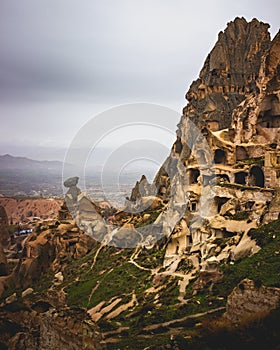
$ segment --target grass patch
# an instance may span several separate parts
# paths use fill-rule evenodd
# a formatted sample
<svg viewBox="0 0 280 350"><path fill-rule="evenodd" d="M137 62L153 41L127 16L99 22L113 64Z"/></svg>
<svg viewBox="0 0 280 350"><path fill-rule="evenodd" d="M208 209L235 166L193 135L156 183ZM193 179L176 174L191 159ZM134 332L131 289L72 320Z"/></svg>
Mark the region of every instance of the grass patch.
<svg viewBox="0 0 280 350"><path fill-rule="evenodd" d="M111 247L105 247L98 257L96 263L91 270L91 266L93 259L93 255L91 252L90 256L84 259L86 264L83 269L79 269L79 280L75 281L66 288L66 291L68 295L68 303L71 305L90 308L102 301L107 301L116 296L124 297L132 294L133 290L138 293L145 289L148 281L149 272L140 269L128 262L128 259L131 254L131 250L125 249L122 250ZM66 274L72 274L75 267L70 265L67 269ZM91 298L89 298L94 287L96 289Z"/></svg>
<svg viewBox="0 0 280 350"><path fill-rule="evenodd" d="M261 188L262 187L248 186L239 184L229 183L225 183L221 182L216 184L217 186L230 188L239 189L242 191L247 190L255 191L266 192L274 192L274 190L273 189Z"/></svg>
<svg viewBox="0 0 280 350"><path fill-rule="evenodd" d="M256 158L251 158L245 159L241 161L237 161L237 164L233 167L236 168L240 168L244 166L245 165L254 165L263 166L264 164L264 157L258 157Z"/></svg>
<svg viewBox="0 0 280 350"><path fill-rule="evenodd" d="M221 268L224 274L223 279L215 284L214 289L215 293L219 294L226 297L231 291L242 279L247 278L251 279L257 283L269 286L280 287L280 266L279 262L280 254L280 220L276 221L256 229L251 229L249 234L262 248L259 252L242 260L234 265L223 265Z"/></svg>

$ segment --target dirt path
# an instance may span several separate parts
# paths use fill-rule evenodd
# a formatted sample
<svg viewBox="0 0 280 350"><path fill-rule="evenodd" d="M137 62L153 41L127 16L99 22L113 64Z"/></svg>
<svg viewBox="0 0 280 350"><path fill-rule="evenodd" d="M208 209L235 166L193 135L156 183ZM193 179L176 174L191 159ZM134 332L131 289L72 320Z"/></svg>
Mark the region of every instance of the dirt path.
<svg viewBox="0 0 280 350"><path fill-rule="evenodd" d="M91 266L91 268L92 270L96 262L98 256L101 250L105 245L106 244L102 243L101 244L96 252L95 256L94 257L93 262Z"/></svg>
<svg viewBox="0 0 280 350"><path fill-rule="evenodd" d="M136 262L133 260L129 260L128 263L132 263L133 264L138 268L142 270L149 271L153 271L151 269L147 268L145 268L141 266Z"/></svg>
<svg viewBox="0 0 280 350"><path fill-rule="evenodd" d="M221 311L227 309L224 307L221 307L214 309L204 312L186 316L182 318L173 320L170 321L152 325L144 327L143 330L147 331L151 331L161 327L167 327L173 324L185 321L189 319L197 318L210 314L214 313L218 311Z"/></svg>

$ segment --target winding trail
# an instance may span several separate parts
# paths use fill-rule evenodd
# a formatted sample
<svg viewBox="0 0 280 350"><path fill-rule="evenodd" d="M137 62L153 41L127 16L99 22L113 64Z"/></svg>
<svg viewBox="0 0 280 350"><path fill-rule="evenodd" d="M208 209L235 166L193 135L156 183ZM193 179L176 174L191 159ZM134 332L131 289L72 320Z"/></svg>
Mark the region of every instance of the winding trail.
<svg viewBox="0 0 280 350"><path fill-rule="evenodd" d="M147 331L151 331L161 327L167 327L176 323L182 322L187 320L190 319L197 318L210 314L220 311L222 311L226 309L226 307L220 307L204 312L186 316L185 317L169 321L157 324L150 325L143 328L143 330Z"/></svg>
<svg viewBox="0 0 280 350"><path fill-rule="evenodd" d="M101 250L105 245L104 243L101 243L98 249L95 254L92 265L91 264L91 268L92 270L96 262L98 256Z"/></svg>
<svg viewBox="0 0 280 350"><path fill-rule="evenodd" d="M129 260L128 263L132 263L133 264L138 268L145 271L150 271L151 273L152 269L146 268L141 266L136 262L133 260Z"/></svg>

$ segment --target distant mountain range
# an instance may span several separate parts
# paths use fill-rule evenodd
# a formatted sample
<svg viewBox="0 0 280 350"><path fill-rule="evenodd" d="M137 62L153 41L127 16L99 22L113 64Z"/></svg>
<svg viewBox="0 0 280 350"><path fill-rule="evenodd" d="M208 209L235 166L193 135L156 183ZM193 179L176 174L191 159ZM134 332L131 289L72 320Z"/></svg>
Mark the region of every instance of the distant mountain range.
<svg viewBox="0 0 280 350"><path fill-rule="evenodd" d="M31 159L24 157L17 157L9 155L10 154L0 155L0 171L13 170L30 171L28 170L39 171L41 170L49 172L61 172L63 166L63 162L57 161L40 161Z"/></svg>
<svg viewBox="0 0 280 350"><path fill-rule="evenodd" d="M62 195L62 176L63 162L57 161L39 161L24 157L17 157L7 154L0 156L0 194L7 196L20 195L33 195L37 196L41 194L46 195Z"/></svg>

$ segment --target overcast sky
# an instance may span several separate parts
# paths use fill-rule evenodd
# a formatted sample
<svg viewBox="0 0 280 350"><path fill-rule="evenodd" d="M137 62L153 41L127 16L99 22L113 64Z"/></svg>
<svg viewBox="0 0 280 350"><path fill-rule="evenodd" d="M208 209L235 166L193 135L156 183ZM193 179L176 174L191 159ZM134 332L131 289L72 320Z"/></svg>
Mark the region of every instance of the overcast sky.
<svg viewBox="0 0 280 350"><path fill-rule="evenodd" d="M151 102L169 107L180 113L185 103L184 96L192 80L196 79L206 57L216 41L218 32L225 29L227 23L237 16L243 16L248 20L255 17L271 25L270 31L273 36L278 31L280 7L279 0L244 0L226 1L222 0L202 1L170 0L0 0L0 107L1 123L0 154L8 153L28 156L37 159L59 159L79 129L83 125L94 115L116 105L137 102ZM174 120L174 132L177 124L179 120Z"/></svg>

